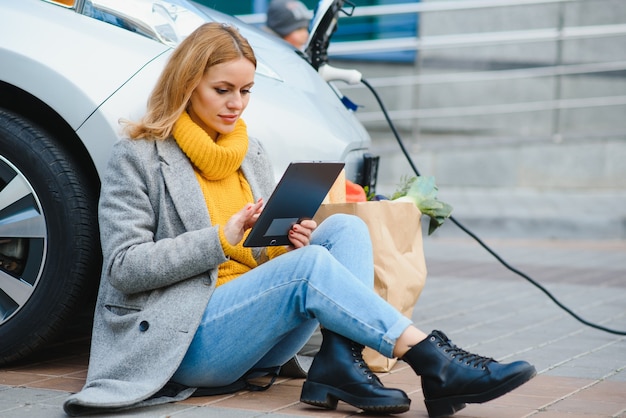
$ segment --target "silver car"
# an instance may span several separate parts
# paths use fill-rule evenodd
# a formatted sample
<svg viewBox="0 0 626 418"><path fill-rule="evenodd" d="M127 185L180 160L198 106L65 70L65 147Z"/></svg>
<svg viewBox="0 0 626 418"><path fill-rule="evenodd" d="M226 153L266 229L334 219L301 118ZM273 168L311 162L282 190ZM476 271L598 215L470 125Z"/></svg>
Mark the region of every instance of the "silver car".
<svg viewBox="0 0 626 418"><path fill-rule="evenodd" d="M303 54L276 38L230 17L184 0L0 0L0 364L23 358L75 324L78 313L90 311L98 281L101 260L96 212L100 176L105 166L112 145L120 136L118 120L124 118L135 119L142 115L148 95L173 47L203 21L217 20L234 23L249 40L258 55L257 77L252 100L244 116L251 135L262 140L273 159L276 177L294 160L344 160L348 178L363 184L363 158L370 144L369 136L332 87L324 82Z"/></svg>

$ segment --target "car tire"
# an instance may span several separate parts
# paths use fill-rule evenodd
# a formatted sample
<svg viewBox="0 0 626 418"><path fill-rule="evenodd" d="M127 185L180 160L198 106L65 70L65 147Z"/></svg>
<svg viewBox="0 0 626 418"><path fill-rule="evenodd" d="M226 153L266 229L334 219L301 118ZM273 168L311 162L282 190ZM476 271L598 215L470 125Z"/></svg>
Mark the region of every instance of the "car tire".
<svg viewBox="0 0 626 418"><path fill-rule="evenodd" d="M65 149L47 132L23 117L0 109L0 342L0 365L23 358L51 341L63 331L75 325L79 308L86 306L98 281L101 258L97 222L97 187L89 186L95 183L82 173L72 154Z"/></svg>

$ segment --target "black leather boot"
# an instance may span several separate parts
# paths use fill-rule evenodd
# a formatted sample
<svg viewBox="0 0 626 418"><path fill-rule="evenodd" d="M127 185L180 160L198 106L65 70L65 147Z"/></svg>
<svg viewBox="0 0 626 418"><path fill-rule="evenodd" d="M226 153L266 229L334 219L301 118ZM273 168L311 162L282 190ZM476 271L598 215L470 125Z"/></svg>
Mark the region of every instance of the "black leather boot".
<svg viewBox="0 0 626 418"><path fill-rule="evenodd" d="M501 364L492 359L473 354L459 348L452 343L444 333L435 330L424 340L413 347L403 356L402 360L406 361L421 378L426 407L430 418L448 416L465 407L465 403L483 403L501 396L518 387L532 378L536 373L535 368L526 362L520 361L507 364Z"/></svg>
<svg viewBox="0 0 626 418"><path fill-rule="evenodd" d="M308 404L335 410L339 399L362 410L379 414L385 413L390 414L408 411L410 404L410 400L404 391L397 389L385 388L376 375L372 372L364 361L362 355L363 346L326 329L322 329L323 340L319 351L315 357L309 370L307 379L304 383L301 394L301 401Z"/></svg>

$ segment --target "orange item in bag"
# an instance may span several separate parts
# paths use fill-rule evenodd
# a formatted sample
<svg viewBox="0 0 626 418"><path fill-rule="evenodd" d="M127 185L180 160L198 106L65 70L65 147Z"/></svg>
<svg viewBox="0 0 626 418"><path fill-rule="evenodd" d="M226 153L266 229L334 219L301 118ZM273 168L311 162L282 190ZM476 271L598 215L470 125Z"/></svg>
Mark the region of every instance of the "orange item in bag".
<svg viewBox="0 0 626 418"><path fill-rule="evenodd" d="M364 188L360 185L350 181L351 180L345 179L346 187L346 202L350 203L353 202L367 202L367 197Z"/></svg>

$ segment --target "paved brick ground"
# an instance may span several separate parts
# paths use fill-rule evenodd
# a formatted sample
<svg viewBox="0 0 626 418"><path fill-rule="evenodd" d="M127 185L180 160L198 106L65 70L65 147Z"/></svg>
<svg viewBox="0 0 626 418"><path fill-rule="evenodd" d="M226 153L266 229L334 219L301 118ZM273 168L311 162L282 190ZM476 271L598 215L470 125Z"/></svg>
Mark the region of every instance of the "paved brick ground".
<svg viewBox="0 0 626 418"><path fill-rule="evenodd" d="M527 384L507 395L486 404L469 406L454 416L461 417L505 418L540 417L626 417L626 337L596 330L577 321L558 307L540 290L501 265L472 239L459 237L425 238L425 251L429 273L425 288L412 316L424 330L441 329L459 346L504 361L524 359L536 365L539 375ZM561 301L585 319L613 329L626 330L626 241L532 240L492 239L486 243L511 264L542 284ZM0 417L56 418L64 416L61 405L68 394L80 389L86 377L88 338L79 336L52 347L22 363L0 369ZM213 417L239 418L264 416L281 417L297 416L342 417L361 415L357 409L341 403L336 411L324 411L298 403L302 379L281 379L269 391L261 393L244 392L227 396L195 398L179 403L131 411L115 416L128 417L173 417L180 418ZM392 372L380 375L384 383L407 390L413 400L411 410L400 417L427 417L419 383L405 363L398 363Z"/></svg>

